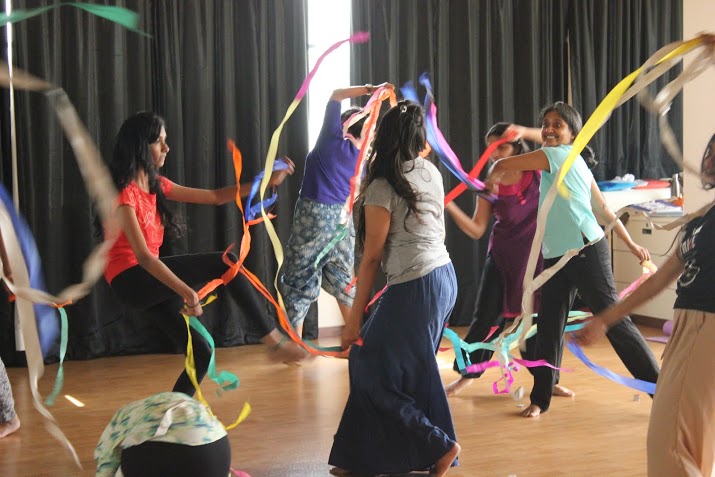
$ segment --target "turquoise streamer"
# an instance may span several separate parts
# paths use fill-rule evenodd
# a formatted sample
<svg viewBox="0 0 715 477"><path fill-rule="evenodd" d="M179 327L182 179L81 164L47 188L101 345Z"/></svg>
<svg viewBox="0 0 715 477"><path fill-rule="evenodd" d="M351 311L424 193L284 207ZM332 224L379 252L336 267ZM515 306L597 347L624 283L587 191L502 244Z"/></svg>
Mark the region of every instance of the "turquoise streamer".
<svg viewBox="0 0 715 477"><path fill-rule="evenodd" d="M224 370L217 374L215 360L215 344L213 339L210 334L198 319L192 316L190 319L190 326L196 330L209 344L211 348L211 356L208 368L207 374L211 380L218 384L222 390L235 390L240 384L238 377L234 374Z"/></svg>
<svg viewBox="0 0 715 477"><path fill-rule="evenodd" d="M338 224L335 230L337 234L329 243L320 253L317 257L314 263L314 267L318 268L317 267L320 262L327 254L331 250L344 238L347 236L348 231L347 227L343 224Z"/></svg>
<svg viewBox="0 0 715 477"><path fill-rule="evenodd" d="M32 9L22 10L14 10L10 15L4 14L0 14L0 26L12 23L20 22L42 14L50 10L63 6L71 6L85 11L91 14L108 20L138 34L151 38L151 36L138 28L139 22L139 15L134 11L121 7L75 2L64 3Z"/></svg>
<svg viewBox="0 0 715 477"><path fill-rule="evenodd" d="M469 359L469 354L477 350L482 349L492 350L500 355L506 363L513 361L513 357L510 352L510 349L518 345L518 340L521 335L523 327L523 321L515 331L504 339L498 350L494 342L488 342L466 343L452 330L447 327L444 331L444 337L452 343L455 353L455 357L460 372L464 372L467 366L472 364ZM571 311L568 318L586 318L590 314L580 311ZM583 323L572 325L567 325L565 329L564 333L575 331L584 327ZM537 327L533 326L526 335L526 339L533 337L537 331ZM463 353L457 351L460 349L467 353L466 360Z"/></svg>
<svg viewBox="0 0 715 477"><path fill-rule="evenodd" d="M68 320L66 312L63 308L59 308L61 325L61 338L60 342L59 365L58 370L53 389L49 396L46 398L45 403L48 406L54 406L57 397L62 389L64 381L64 376L63 363L66 353L68 342Z"/></svg>

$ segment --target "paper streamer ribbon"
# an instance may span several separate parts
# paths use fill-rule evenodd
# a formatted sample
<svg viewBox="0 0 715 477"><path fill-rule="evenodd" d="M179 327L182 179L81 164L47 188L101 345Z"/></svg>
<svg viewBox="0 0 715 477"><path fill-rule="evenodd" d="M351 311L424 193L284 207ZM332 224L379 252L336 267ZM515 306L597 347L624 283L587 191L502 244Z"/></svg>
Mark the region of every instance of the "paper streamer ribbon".
<svg viewBox="0 0 715 477"><path fill-rule="evenodd" d="M567 345L570 351L579 359L591 369L599 375L607 378L615 382L646 393L653 395L656 389L656 384L630 377L622 376L617 374L590 361L579 345L572 340L567 340Z"/></svg>
<svg viewBox="0 0 715 477"><path fill-rule="evenodd" d="M15 211L14 205L10 195L2 184L0 184L0 199L9 215L20 245L23 258L30 275L30 288L46 291L39 253L32 232L23 217ZM34 304L34 309L42 357L46 356L60 335L59 323L54 308L45 304ZM5 279L6 283L11 284L9 280Z"/></svg>
<svg viewBox="0 0 715 477"><path fill-rule="evenodd" d="M626 93L639 75L651 64L659 65L664 64L666 70L675 65L675 59L683 56L696 48L704 45L703 39L699 37L688 41L671 43L657 52L642 66L627 76L612 89L597 107L574 140L572 149L559 171L558 176L555 182L561 195L569 197L568 189L563 183L566 175L579 155L594 135L609 118L612 111L636 94L641 91L665 72L663 69L659 69L657 74L645 81L639 81L638 87ZM666 99L675 96L672 92L661 97L661 104L669 104ZM695 77L691 68L687 77L688 81ZM698 74L703 70L699 68L695 62ZM660 113L664 108L656 108ZM667 124L665 129L670 130Z"/></svg>
<svg viewBox="0 0 715 477"><path fill-rule="evenodd" d="M569 371L565 369L555 367L543 359L534 361L515 358L510 352L519 345L519 339L522 333L523 321L515 332L502 339L489 342L466 343L453 330L446 328L444 332L444 337L452 342L458 368L461 374L478 373L490 368L497 367L502 368L502 379L493 383L494 394L504 394L509 392L513 379L512 371L518 371L518 365L529 367L545 366L560 370ZM499 359L473 364L469 360L469 354L480 349L493 350ZM582 320L591 315L580 311L571 311L569 315L567 322L572 324L566 326L565 333L583 328L583 323L573 324L574 321ZM537 325L531 325L526 333L527 339L535 335L537 331ZM506 381L503 389L499 389L498 383L502 380ZM493 330L485 340L493 333ZM466 358L462 351L466 352Z"/></svg>
<svg viewBox="0 0 715 477"><path fill-rule="evenodd" d="M75 450L42 402L37 383L44 373L43 357L32 303L58 305L63 305L76 301L90 292L96 281L102 277L107 258L107 253L117 236L119 228L113 213L117 194L112 180L90 135L63 90L45 81L18 69L13 69L12 85L15 89L44 93L48 98L71 145L90 198L97 205L96 209L105 226L106 241L93 250L84 263L82 281L66 288L55 296L33 287L22 254L22 247L13 227L10 213L4 205L0 209L0 223L14 276L14 283L7 283L8 288L17 298L17 307L21 330L25 344L30 387L35 407L45 419L45 425L50 433L70 452L78 467L82 468ZM7 64L0 63L0 86L9 87L11 81Z"/></svg>
<svg viewBox="0 0 715 477"><path fill-rule="evenodd" d="M349 38L335 43L326 50L318 59L312 70L308 74L290 106L289 106L283 119L273 133L267 153L265 168L266 173L261 181L260 192L261 201L264 199L269 180L268 172L272 170L277 153L279 140L283 127L299 105L306 93L311 81L325 57L344 43L363 43L369 39L369 34L365 32L359 32ZM279 275L284 259L283 247L272 223L268 218L267 211L263 207L261 211L268 235L271 241L275 253L278 271L274 279L274 286L276 290L277 302L270 298L276 308L281 326L290 338L312 354L318 354L336 356L346 356L344 351L328 351L324 348L320 349L305 343L296 333L286 315L283 299L278 289L278 283ZM272 296L267 292L267 297Z"/></svg>
<svg viewBox="0 0 715 477"><path fill-rule="evenodd" d="M262 202L255 203L255 199L259 192L260 184L266 171L262 171L254 178L248 199L246 203L245 216L246 222L252 222L260 212L261 208L268 209L273 206L277 199L278 195L277 191L274 190L273 194ZM283 161L277 161L274 165L273 172L287 170L290 168L289 164Z"/></svg>
<svg viewBox="0 0 715 477"><path fill-rule="evenodd" d="M66 2L33 9L17 10L13 10L11 14L0 14L0 25L20 22L42 14L50 10L64 6L71 6L85 11L91 14L108 20L136 33L149 37L149 35L138 28L139 22L139 15L135 12L125 8L107 5L73 2Z"/></svg>
<svg viewBox="0 0 715 477"><path fill-rule="evenodd" d="M473 168L469 173L469 177L476 179L479 175L484 166L499 146L506 143L513 141L516 133L510 132L505 136L489 144ZM462 193L467 190L466 184L462 182L454 188L445 196L444 203L446 205L457 198Z"/></svg>
<svg viewBox="0 0 715 477"><path fill-rule="evenodd" d="M66 312L62 306L59 309L61 324L59 360L58 369L53 389L44 402L48 406L53 406L57 397L61 391L64 383L64 372L63 365L68 343L68 320Z"/></svg>
<svg viewBox="0 0 715 477"><path fill-rule="evenodd" d="M250 475L242 471L234 469L235 468L230 468L230 470L234 477L251 477Z"/></svg>
<svg viewBox="0 0 715 477"><path fill-rule="evenodd" d="M623 300L642 284L646 280L654 273L657 271L657 267L650 261L645 261L642 265L643 274L635 281L630 285L624 289L619 293L619 300Z"/></svg>
<svg viewBox="0 0 715 477"><path fill-rule="evenodd" d="M194 358L192 337L190 332L191 322L191 317L188 316L182 313L186 324L188 337L185 361L185 369L188 376L195 388L197 399L205 405L212 416L214 415L209 404L204 397L199 384L197 377ZM223 425L226 430L231 430L241 423L250 413L251 409L250 404L246 402L238 418L233 423L228 426ZM211 339L210 343L212 346L212 361L213 359L213 340Z"/></svg>
<svg viewBox="0 0 715 477"><path fill-rule="evenodd" d="M419 82L425 87L427 92L424 100L425 120L425 126L428 143L435 152L444 166L468 188L479 193L483 193L484 189L484 184L477 178L478 172L473 176L465 172L459 159L447 142L437 124L437 109L432 91L432 87L427 74L423 73L420 77ZM419 103L419 99L412 82L408 82L401 89L402 94L407 99ZM491 201L495 200L488 194L484 193L484 198Z"/></svg>

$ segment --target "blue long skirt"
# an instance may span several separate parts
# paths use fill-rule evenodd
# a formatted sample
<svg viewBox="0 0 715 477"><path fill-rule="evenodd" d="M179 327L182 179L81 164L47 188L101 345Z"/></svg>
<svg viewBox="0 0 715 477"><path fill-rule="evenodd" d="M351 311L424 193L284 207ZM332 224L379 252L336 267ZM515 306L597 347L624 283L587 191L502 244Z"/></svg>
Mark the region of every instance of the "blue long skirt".
<svg viewBox="0 0 715 477"><path fill-rule="evenodd" d="M352 346L349 358L350 394L330 453L329 464L360 474L395 474L428 469L456 443L456 437L448 403L443 387L435 357L445 325L456 300L457 286L453 267L450 263L436 269L425 276L408 282L390 286L381 298L377 308L362 330L363 346Z"/></svg>

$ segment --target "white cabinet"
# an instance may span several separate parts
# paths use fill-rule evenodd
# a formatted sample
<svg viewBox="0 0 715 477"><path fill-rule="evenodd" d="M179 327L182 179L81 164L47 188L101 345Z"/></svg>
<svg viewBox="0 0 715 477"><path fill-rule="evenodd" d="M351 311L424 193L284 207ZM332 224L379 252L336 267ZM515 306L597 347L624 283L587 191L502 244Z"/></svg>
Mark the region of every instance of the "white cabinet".
<svg viewBox="0 0 715 477"><path fill-rule="evenodd" d="M675 249L679 228L669 231L656 229L650 226L643 215L631 212L626 228L633 239L636 243L647 248L655 265L660 267ZM637 259L619 237L613 232L612 237L612 259L614 276L618 293L637 279L642 273L642 268ZM676 297L675 290L675 282L656 297L635 310L632 314L668 320L672 319L673 313L673 306ZM677 219L677 217L659 217L652 219L654 223L665 225Z"/></svg>

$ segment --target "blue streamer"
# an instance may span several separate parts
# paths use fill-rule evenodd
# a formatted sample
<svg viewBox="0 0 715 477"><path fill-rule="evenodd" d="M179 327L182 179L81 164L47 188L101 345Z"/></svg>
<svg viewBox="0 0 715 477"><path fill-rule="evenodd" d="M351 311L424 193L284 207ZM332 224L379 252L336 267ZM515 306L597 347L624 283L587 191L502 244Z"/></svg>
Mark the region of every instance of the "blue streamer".
<svg viewBox="0 0 715 477"><path fill-rule="evenodd" d="M435 123L430 114L431 108L434 103L434 97L432 91L432 86L427 73L423 73L418 80L426 88L426 93L424 101L426 138L432 149L445 167L456 177L467 186L468 189L478 193L482 197L491 202L494 202L494 197L477 187L467 173L460 167L451 160L450 156L454 156L454 160L459 161L453 151L450 154L441 147L437 138L437 133L438 127ZM408 81L400 90L405 99L418 103L420 102L417 92L412 82Z"/></svg>
<svg viewBox="0 0 715 477"><path fill-rule="evenodd" d="M4 186L0 183L0 197L11 218L29 275L31 288L47 292L44 282L40 258L33 235L23 217L16 213L11 197ZM41 304L34 304L39 340L43 357L45 357L55 344L60 336L60 328L56 310L52 306Z"/></svg>
<svg viewBox="0 0 715 477"><path fill-rule="evenodd" d="M572 340L568 340L567 345L570 351L585 364L591 369L599 375L611 380L615 382L648 394L653 395L656 389L656 384L630 377L621 376L592 362L585 354L580 346Z"/></svg>
<svg viewBox="0 0 715 477"><path fill-rule="evenodd" d="M244 216L247 222L254 220L257 216L261 214L261 209L269 209L276 202L278 195L276 191L269 197L254 204L256 197L259 193L260 189L260 184L266 171L262 171L254 178L249 196L246 204ZM286 162L278 160L274 164L273 171L289 170L289 166Z"/></svg>

